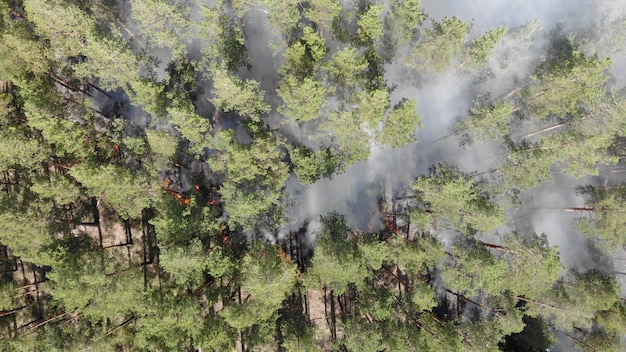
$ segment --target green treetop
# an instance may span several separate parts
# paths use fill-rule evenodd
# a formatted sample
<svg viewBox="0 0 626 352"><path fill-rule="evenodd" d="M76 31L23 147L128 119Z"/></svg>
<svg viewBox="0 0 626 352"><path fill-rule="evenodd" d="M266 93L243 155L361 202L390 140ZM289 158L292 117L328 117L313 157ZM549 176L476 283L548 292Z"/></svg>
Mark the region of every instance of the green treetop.
<svg viewBox="0 0 626 352"><path fill-rule="evenodd" d="M471 25L463 22L456 16L451 18L445 18L440 22L433 22L431 29L425 30L423 39L413 50L407 60L407 65L420 71L430 72L428 71L440 72L444 71L454 59L458 57L463 51Z"/></svg>
<svg viewBox="0 0 626 352"><path fill-rule="evenodd" d="M310 27L304 27L302 37L293 43L285 50L283 54L286 60L283 66L280 70L280 74L284 76L294 76L300 80L306 77L311 77L315 74L319 67L322 59L326 56L327 50L325 39L321 37Z"/></svg>
<svg viewBox="0 0 626 352"><path fill-rule="evenodd" d="M388 115L380 131L375 139L382 144L397 148L401 148L405 146L409 143L413 143L417 142L415 135L417 128L421 127L421 118L417 111L417 102L414 100L410 100L403 98L399 103L395 105Z"/></svg>
<svg viewBox="0 0 626 352"><path fill-rule="evenodd" d="M428 223L433 223L437 226L448 227L466 234L478 231L485 233L489 233L505 223L504 212L494 201L491 195L484 191L479 184L461 173L456 168L446 165L441 165L431 168L431 175L427 177L422 176L418 178L412 187L416 194L419 206L411 210L411 222L424 227Z"/></svg>
<svg viewBox="0 0 626 352"><path fill-rule="evenodd" d="M335 295L340 295L347 291L349 285L353 284L361 288L364 284L364 279L371 275L371 271L367 266L362 254L358 247L357 242L353 240L348 240L347 236L350 231L345 222L344 216L334 212L325 216L321 216L321 220L324 225L323 231L320 235L316 249L315 255L312 260L311 265L307 270L305 279L305 283L308 288L322 288L327 286L334 290Z"/></svg>
<svg viewBox="0 0 626 352"><path fill-rule="evenodd" d="M288 43L295 30L300 19L300 14L297 2L293 2L278 0L260 0L260 4L266 8L269 22L279 33L282 37Z"/></svg>
<svg viewBox="0 0 626 352"><path fill-rule="evenodd" d="M172 50L173 56L178 57L186 54L186 45L190 40L190 31L193 24L188 18L188 8L182 4L176 1L158 0L151 0L143 1L133 0L130 2L131 10L131 15L138 24L139 33L146 41L148 48L168 48Z"/></svg>
<svg viewBox="0 0 626 352"><path fill-rule="evenodd" d="M309 3L310 7L305 10L304 14L306 18L317 24L319 28L321 35L324 28L329 29L335 19L340 14L341 10L341 6L337 0L310 0Z"/></svg>
<svg viewBox="0 0 626 352"><path fill-rule="evenodd" d="M507 32L507 28L500 26L498 26L487 31L470 42L469 46L465 49L465 57L461 63L455 67L455 71L465 66L472 66L476 67L481 66L486 62L488 57Z"/></svg>
<svg viewBox="0 0 626 352"><path fill-rule="evenodd" d="M542 296L538 298L527 299L527 314L531 316L541 315L549 321L558 329L569 331L575 327L586 329L592 325L594 317L597 311L608 310L619 300L619 288L614 276L596 270L592 270L584 273L573 273L572 279L561 281Z"/></svg>
<svg viewBox="0 0 626 352"><path fill-rule="evenodd" d="M214 83L212 93L214 97L211 101L216 105L216 107L225 111L233 111L244 117L249 118L255 121L259 121L260 117L270 112L270 106L264 100L264 93L260 88L260 83L252 80L242 80L232 74L221 68L216 68L213 73Z"/></svg>
<svg viewBox="0 0 626 352"><path fill-rule="evenodd" d="M378 41L382 37L384 33L383 24L381 18L383 11L383 6L380 4L373 5L369 5L366 11L365 11L359 15L358 24L360 30L359 34L369 40L374 42Z"/></svg>
<svg viewBox="0 0 626 352"><path fill-rule="evenodd" d="M576 226L581 233L586 237L595 240L603 251L608 253L626 244L626 237L621 229L625 224L625 220L621 213L623 208L626 204L626 186L622 185L610 187L598 187L588 186L580 189L580 192L585 196L587 209L592 213L592 217L585 217L575 221Z"/></svg>
<svg viewBox="0 0 626 352"><path fill-rule="evenodd" d="M488 101L488 97L483 96L475 100L472 108L470 109L468 117L458 122L454 125L454 130L456 134L461 134L464 143L471 143L475 139L482 141L493 141L499 139L508 134L508 125L515 108L511 103L507 102L492 103Z"/></svg>
<svg viewBox="0 0 626 352"><path fill-rule="evenodd" d="M390 3L391 8L390 15L390 20L392 28L392 35L396 38L397 44L402 45L415 41L417 37L417 30L426 17L420 8L421 0L392 0Z"/></svg>
<svg viewBox="0 0 626 352"><path fill-rule="evenodd" d="M282 200L284 184L288 177L289 166L282 161L283 155L279 145L273 136L268 133L260 134L250 145L238 142L233 130L222 130L220 134L221 144L223 151L218 158L224 168L224 181L220 191L227 211L232 222L241 225L246 229L251 229L257 224L258 216L264 214L271 217L278 223L282 222Z"/></svg>
<svg viewBox="0 0 626 352"><path fill-rule="evenodd" d="M539 120L544 120L552 116L557 116L562 119L568 119L583 115L585 110L593 109L601 102L606 95L604 85L609 78L606 71L611 64L610 60L600 60L597 56L588 57L578 50L570 41L562 44L565 48L555 48L556 53L543 64L533 78L534 84L524 90L522 94L529 114Z"/></svg>
<svg viewBox="0 0 626 352"><path fill-rule="evenodd" d="M225 4L222 0L216 2L213 6L202 6L202 20L199 24L199 37L206 41L206 45L203 46L202 51L203 57L201 61L201 66L209 77L214 72L212 67L219 66L224 67L230 74L235 74L240 67L245 66L250 67L250 59L246 45L243 29L244 23L242 17L238 17L241 11L245 12L249 5L238 1L229 2L233 9L228 8L228 4ZM232 9L236 12L237 16L232 16Z"/></svg>
<svg viewBox="0 0 626 352"><path fill-rule="evenodd" d="M288 121L305 122L315 119L319 117L326 97L326 90L321 83L312 78L307 77L300 81L291 75L282 81L280 86L277 91L278 95L283 99L283 103L277 110L286 117Z"/></svg>
<svg viewBox="0 0 626 352"><path fill-rule="evenodd" d="M479 243L470 241L468 245L462 246L458 243L455 247L453 260L451 264L442 272L442 276L448 288L454 291L464 292L471 296L478 295L479 291L486 295L495 296L499 294L507 278L508 263L504 260L495 258L488 248Z"/></svg>
<svg viewBox="0 0 626 352"><path fill-rule="evenodd" d="M126 168L112 164L97 166L87 164L83 164L72 169L70 173L76 180L86 187L90 195L100 198L114 207L117 212L124 218L136 218L140 216L142 210L150 205L150 201L153 191L149 185L150 184L143 174L137 174Z"/></svg>
<svg viewBox="0 0 626 352"><path fill-rule="evenodd" d="M350 46L336 52L331 59L323 64L322 71L326 73L327 77L326 81L331 85L333 94L336 93L337 87L350 92L356 90L362 87L364 83L364 72L368 66L364 58L359 55L356 48Z"/></svg>

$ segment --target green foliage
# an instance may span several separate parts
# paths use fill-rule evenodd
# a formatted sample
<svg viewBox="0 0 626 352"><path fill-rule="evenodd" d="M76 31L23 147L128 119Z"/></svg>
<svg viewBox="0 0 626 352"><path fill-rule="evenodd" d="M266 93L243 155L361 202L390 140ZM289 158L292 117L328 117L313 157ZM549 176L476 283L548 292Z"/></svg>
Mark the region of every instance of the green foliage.
<svg viewBox="0 0 626 352"><path fill-rule="evenodd" d="M500 345L508 335L522 331L524 327L522 319L522 314L518 311L514 309L506 311L506 314L498 315L493 319L469 323L462 327L462 333L465 337L466 344L470 344L468 348L464 349L466 351L480 351L501 352Z"/></svg>
<svg viewBox="0 0 626 352"><path fill-rule="evenodd" d="M221 261L223 254L221 248L212 248L206 251L197 240L209 243L209 238L220 230L219 224L216 218L216 211L199 202L197 197L190 197L188 204L181 204L177 199L167 192L163 192L161 196L154 200L153 207L161 216L150 219L150 223L154 226L159 238L159 245L162 250L167 251L171 250L173 254L183 249L189 247L197 252L203 252L202 264L214 275L221 276L232 271L232 261L226 263ZM177 259L172 257L173 261Z"/></svg>
<svg viewBox="0 0 626 352"><path fill-rule="evenodd" d="M336 171L343 172L347 167L360 160L366 160L370 153L367 134L360 127L359 118L358 114L352 111L338 112L332 111L328 113L328 118L321 126L322 131L327 131L336 145L337 153L340 157L341 162Z"/></svg>
<svg viewBox="0 0 626 352"><path fill-rule="evenodd" d="M77 185L69 179L59 174L54 173L48 178L38 178L32 185L31 190L41 198L54 200L57 205L63 205L74 204L81 195L81 191Z"/></svg>
<svg viewBox="0 0 626 352"><path fill-rule="evenodd" d="M305 17L315 23L320 27L320 31L324 28L329 28L330 26L340 13L342 8L337 0L311 0L307 2L309 3L310 7L305 9L304 14Z"/></svg>
<svg viewBox="0 0 626 352"><path fill-rule="evenodd" d="M421 127L421 118L417 111L417 102L414 100L408 100L404 98L400 102L393 107L388 116L380 133L377 135L376 140L381 143L396 148L401 148L408 144L417 142L415 135L417 128Z"/></svg>
<svg viewBox="0 0 626 352"><path fill-rule="evenodd" d="M242 269L244 276L241 282L242 288L252 296L252 301L258 301L261 305L266 306L268 317L276 311L283 301L291 291L296 283L297 279L296 265L284 256L281 256L279 251L276 247L258 243L254 243L249 253L243 258Z"/></svg>
<svg viewBox="0 0 626 352"><path fill-rule="evenodd" d="M595 240L600 248L604 251L608 253L626 244L626 238L621 230L624 225L624 218L621 214L621 210L625 203L626 199L626 186L621 185L606 189L596 188L592 186L588 186L580 189L580 191L586 198L586 206L592 211L593 217L587 217L575 220L575 224L578 230L586 237Z"/></svg>
<svg viewBox="0 0 626 352"><path fill-rule="evenodd" d="M277 91L279 97L283 100L283 104L278 107L278 111L286 117L288 121L306 122L318 118L321 114L321 110L325 100L326 91L320 82L308 77L304 78L301 82L292 76L288 76L281 84Z"/></svg>
<svg viewBox="0 0 626 352"><path fill-rule="evenodd" d="M158 304L155 301L146 314L142 315L140 319L138 319L136 328L137 332L133 342L138 346L143 346L163 350L171 350L180 349L184 347L192 347L191 342L201 338L203 325L200 323L203 319L202 312L199 305L191 299L175 299L172 297L167 297L167 301Z"/></svg>
<svg viewBox="0 0 626 352"><path fill-rule="evenodd" d="M316 251L316 253L307 272L307 276L305 279L305 283L308 288L321 288L327 285L331 287L337 295L343 294L351 283L359 286L363 285L362 279L369 276L369 271L354 250L345 249L345 253L337 253L337 251L333 251L320 244Z"/></svg>
<svg viewBox="0 0 626 352"><path fill-rule="evenodd" d="M452 264L441 274L449 289L456 291L467 292L469 296L473 296L477 295L479 291L488 295L495 295L499 294L507 279L508 262L496 259L487 248L479 244L473 244L468 248L462 248L456 247L454 252L455 256Z"/></svg>
<svg viewBox="0 0 626 352"><path fill-rule="evenodd" d="M377 90L360 92L357 94L356 99L358 106L356 110L356 114L362 123L366 123L366 127L371 130L375 130L379 129L382 122L389 107L389 94L386 90L378 89ZM403 104L399 104L401 108Z"/></svg>
<svg viewBox="0 0 626 352"><path fill-rule="evenodd" d="M376 352L384 350L385 345L383 341L384 337L381 331L371 324L366 323L360 319L350 319L345 326L345 337L343 341L343 344L348 351L353 351Z"/></svg>
<svg viewBox="0 0 626 352"><path fill-rule="evenodd" d="M220 132L225 153L220 156L220 160L225 166L225 178L220 191L231 221L242 226L247 230L257 224L258 216L264 214L272 216L275 223L282 223L282 200L284 184L288 177L289 168L287 164L282 161L283 154L275 138L268 133L260 135L250 144L245 144L238 142L232 130Z"/></svg>
<svg viewBox="0 0 626 352"><path fill-rule="evenodd" d="M433 71L438 73L443 71L449 67L450 63L462 53L471 25L463 22L458 17L446 18L439 22L432 22L432 28L424 31L423 38L413 50L407 60L407 65L419 71L429 72Z"/></svg>
<svg viewBox="0 0 626 352"><path fill-rule="evenodd" d="M16 21L10 18L10 13L8 8L2 7L2 17L0 17L0 32L1 30L0 48L4 54L0 62L0 77L9 80L20 86L26 86L32 78L43 75L49 72L52 54L47 46L40 42L34 32L29 28L27 23L20 21ZM8 6L4 4L1 6Z"/></svg>
<svg viewBox="0 0 626 352"><path fill-rule="evenodd" d="M259 3L266 8L269 22L287 42L295 30L300 17L300 15L297 2L293 2L278 0L260 0Z"/></svg>
<svg viewBox="0 0 626 352"><path fill-rule="evenodd" d="M211 101L216 107L225 111L233 111L244 117L249 118L255 121L259 121L260 117L268 113L271 108L264 100L264 93L260 88L260 83L252 80L242 80L222 69L218 68L214 70L213 82L214 87L211 92L214 97Z"/></svg>
<svg viewBox="0 0 626 352"><path fill-rule="evenodd" d="M46 106L38 106L37 103L30 100L26 102L24 107L25 113L28 117L28 123L31 128L41 131L42 136L53 148L57 156L73 158L85 158L89 156L89 149L85 147L84 142L90 139L87 132L89 128L84 128L80 122L72 121L64 118L64 112L58 106L54 106L54 101L50 100ZM26 144L27 149L24 151L32 151Z"/></svg>
<svg viewBox="0 0 626 352"><path fill-rule="evenodd" d="M535 297L540 297L552 287L559 277L563 269L559 257L558 248L549 246L546 236L533 234L525 238L514 234L505 239L503 246L512 251L512 259L509 263L509 267L507 275L508 279L503 286L513 294L523 294Z"/></svg>
<svg viewBox="0 0 626 352"><path fill-rule="evenodd" d="M375 240L370 240L363 243L359 243L359 249L361 252L364 259L367 264L367 266L373 270L377 270L381 268L384 263L391 259L391 254L387 245L383 242L373 239Z"/></svg>
<svg viewBox="0 0 626 352"><path fill-rule="evenodd" d="M610 309L599 312L596 316L596 325L591 332L583 331L584 335L580 344L576 347L581 351L605 351L616 352L621 351L625 347L623 339L623 331L626 320L626 308L622 302L616 302Z"/></svg>
<svg viewBox="0 0 626 352"><path fill-rule="evenodd" d="M548 292L527 305L527 314L531 316L541 315L558 329L568 331L574 327L585 328L591 327L596 311L609 310L618 299L619 288L614 277L596 270L592 270L584 273L574 273L572 282L561 282Z"/></svg>
<svg viewBox="0 0 626 352"><path fill-rule="evenodd" d="M369 5L366 11L359 15L358 24L360 28L360 33L367 39L372 41L376 41L380 39L384 34L383 29L383 25L381 20L381 16L383 12L383 8L382 4L376 4L374 5Z"/></svg>
<svg viewBox="0 0 626 352"><path fill-rule="evenodd" d="M350 46L336 52L331 59L323 64L322 69L327 75L327 82L335 87L339 87L349 91L354 90L363 84L363 73L368 66L368 64L361 55L360 57L356 48Z"/></svg>
<svg viewBox="0 0 626 352"><path fill-rule="evenodd" d="M147 130L146 133L147 140L149 145L152 152L162 157L167 159L171 159L174 157L177 147L177 140L170 132L162 130Z"/></svg>
<svg viewBox="0 0 626 352"><path fill-rule="evenodd" d="M0 241L5 245L10 246L15 256L20 256L22 260L31 262L40 265L50 265L51 261L48 254L43 250L53 242L53 234L47 231L45 218L39 213L32 209L22 212L15 210L9 212L4 209L0 215Z"/></svg>
<svg viewBox="0 0 626 352"><path fill-rule="evenodd" d="M607 72L612 62L588 55L591 35L576 38L553 30L546 54L532 76L500 98L481 95L454 129L468 140L503 141L505 152L492 175L505 175L503 183L479 181L453 167L441 164L416 180L404 198L369 215L369 232L353 231L338 212L321 217L322 228L311 254L312 223L282 239L283 229L292 200L284 191L291 171L306 185L342 172L380 146L400 148L413 141L421 123L416 100L401 97L395 73L385 74L397 56L421 78L440 72L485 73L495 57L503 70L532 50L539 24L532 22L511 30L498 26L469 41L470 24L451 17L422 28L426 16L419 0L393 0L385 5L374 2L253 0L219 0L207 5L170 0L129 1L134 28L126 28L123 9L111 1L26 0L0 3L0 241L9 248L0 255L3 270L17 256L18 270L4 272L0 281L0 320L8 350L32 351L99 350L315 350L333 348L350 351L488 351L549 348L555 340L545 323L578 339L578 348L594 351L622 351L625 310L614 275L597 271L563 274L558 251L544 236L510 234L495 244L478 241L507 222L494 187L509 195L549 180L554 171L576 176L598 175L603 164L617 164L622 156L626 103ZM578 229L607 253L623 244L623 186L585 189L588 216L575 222ZM266 45L248 41L265 18L279 36L268 40L283 67L253 66L248 51ZM283 138L285 122L297 122L302 131L313 129L316 140L291 145ZM602 24L599 42L613 43L600 54L619 52L612 20ZM124 247L101 245L120 235L119 215L132 236ZM311 320L331 296L336 310L324 309L335 336L329 339L323 318ZM348 204L358 212L363 198L377 197L377 182ZM174 59L168 63L146 56L152 49L170 51ZM186 57L189 43L203 43L198 63ZM237 121L223 121L221 111L233 112ZM206 116L206 95L217 110ZM267 101L259 79L275 98ZM484 93L498 82L470 90ZM323 290L324 302L311 301ZM449 301L457 293L456 313ZM256 58L269 54L262 50L251 54ZM306 220L294 217L292 226Z"/></svg>
<svg viewBox="0 0 626 352"><path fill-rule="evenodd" d="M615 135L624 129L622 117L626 107L626 102L622 99L616 97L610 100L605 99L593 110L588 111L586 115L571 116L563 122L533 133L529 136L540 135L540 142L532 143L525 140L518 144L507 138L507 161L502 162L500 169L506 176L508 185L512 188L523 190L537 185L550 179L551 168L555 166L558 170L575 177L581 177L588 174L596 176L599 172L598 163L616 163L617 159L614 155L608 154L608 150L614 143ZM548 130L560 129L558 133L546 134Z"/></svg>
<svg viewBox="0 0 626 352"><path fill-rule="evenodd" d="M410 43L415 41L417 37L417 30L426 17L420 8L421 0L392 0L390 3L391 8L390 15L390 20L392 28L392 33L399 45Z"/></svg>
<svg viewBox="0 0 626 352"><path fill-rule="evenodd" d="M347 290L349 285L353 284L361 288L365 279L370 276L371 272L363 258L355 241L348 241L347 237L349 230L346 225L344 217L337 213L330 213L329 215L320 217L324 227L323 231L320 235L316 249L316 253L311 262L311 267L306 271L305 284L308 288L319 288L330 286L336 295L341 295Z"/></svg>
<svg viewBox="0 0 626 352"><path fill-rule="evenodd" d="M304 147L289 147L289 157L294 166L293 172L297 175L300 182L304 185L313 183L321 177L321 168L319 156L308 148Z"/></svg>
<svg viewBox="0 0 626 352"><path fill-rule="evenodd" d="M286 60L279 72L284 76L293 76L301 80L307 77L312 77L319 67L321 61L326 55L327 49L324 38L320 37L311 27L305 27L301 38L286 49L283 54Z"/></svg>
<svg viewBox="0 0 626 352"><path fill-rule="evenodd" d="M199 240L193 239L189 245L184 247L164 246L160 251L160 264L165 271L173 275L176 281L179 285L183 285L192 288L199 286L203 281L203 274L208 268L208 259L205 255L205 250Z"/></svg>
<svg viewBox="0 0 626 352"><path fill-rule="evenodd" d="M67 311L80 310L89 321L96 322L109 318L120 319L143 311L146 306L143 301L143 288L140 268L124 268L113 256L115 252L103 253L94 253L87 252L76 254L75 261L55 262L56 271L50 273L51 289L54 295L54 300L60 304ZM58 253L66 258L71 257L60 252Z"/></svg>
<svg viewBox="0 0 626 352"><path fill-rule="evenodd" d="M293 263L280 255L276 247L256 242L252 246L248 254L243 258L242 267L243 277L241 281L241 289L249 295L241 304L229 306L220 313L229 325L238 330L249 328L254 326L263 330L269 322L275 320L275 315L282 302L293 289L297 280L296 267ZM260 334L256 337L259 343L268 342L266 334Z"/></svg>
<svg viewBox="0 0 626 352"><path fill-rule="evenodd" d="M206 41L207 43L202 50L203 57L200 65L211 72L211 67L218 66L224 67L231 74L235 74L238 69L243 66L250 67L250 59L246 45L242 25L243 21L242 16L252 5L249 0L239 1L229 1L225 3L221 0L211 7L202 5L202 19L199 23L199 37ZM235 10L235 16L232 15L232 10ZM233 6L231 10L228 5Z"/></svg>
<svg viewBox="0 0 626 352"><path fill-rule="evenodd" d="M183 56L186 52L186 45L189 41L189 32L192 26L192 22L188 18L188 9L176 1L156 0L140 1L134 0L130 2L132 18L139 24L138 28L141 35L146 41L148 48L170 48L175 56Z"/></svg>
<svg viewBox="0 0 626 352"><path fill-rule="evenodd" d="M210 132L210 126L206 118L200 116L195 113L192 106L186 105L187 106L172 107L167 110L172 122L177 130L181 133L183 137L191 142L189 150L192 154L197 155L202 153L204 148L213 146L213 142L209 139L208 132Z"/></svg>
<svg viewBox="0 0 626 352"><path fill-rule="evenodd" d="M446 165L440 165L431 169L431 175L427 177L419 177L412 187L417 193L419 201L419 206L410 212L412 223L422 220L426 213L430 215L434 224L460 231L465 234L471 234L475 231L489 233L504 224L505 216L502 208L495 204L490 195L481 189L480 185L461 173L456 168Z"/></svg>
<svg viewBox="0 0 626 352"><path fill-rule="evenodd" d="M606 94L603 88L608 79L606 71L611 64L610 60L600 60L597 56L587 57L568 41L562 44L565 48L555 48L559 51L545 62L533 78L535 84L522 91L522 96L526 101L530 115L540 120L545 120L552 116L557 116L563 119L580 116L587 110L596 108Z"/></svg>
<svg viewBox="0 0 626 352"><path fill-rule="evenodd" d="M469 112L469 116L465 119L458 122L454 125L454 130L456 134L463 134L466 143L471 143L474 138L480 141L493 141L507 135L509 127L508 124L515 108L511 103L507 102L492 103L478 98Z"/></svg>
<svg viewBox="0 0 626 352"><path fill-rule="evenodd" d="M45 159L45 155L39 142L36 140L28 138L14 128L10 128L4 129L0 132L0 168L5 170L18 166L22 168L32 169L36 169L41 163Z"/></svg>
<svg viewBox="0 0 626 352"><path fill-rule="evenodd" d="M507 28L499 26L489 30L472 41L467 49L466 58L462 64L463 65L467 63L471 64L473 66L483 65L495 47L500 42L507 32Z"/></svg>
<svg viewBox="0 0 626 352"><path fill-rule="evenodd" d="M70 174L87 189L90 195L100 198L114 207L117 212L124 218L138 218L142 210L150 205L151 191L148 183L146 179L140 175L134 174L128 169L113 165L100 166L96 167L90 165L84 164L71 169Z"/></svg>
<svg viewBox="0 0 626 352"><path fill-rule="evenodd" d="M540 317L535 318L525 315L522 319L525 325L524 329L518 333L514 333L506 337L506 341L503 345L503 350L517 351L525 349L529 349L533 351L542 351L548 349L558 341L545 320Z"/></svg>

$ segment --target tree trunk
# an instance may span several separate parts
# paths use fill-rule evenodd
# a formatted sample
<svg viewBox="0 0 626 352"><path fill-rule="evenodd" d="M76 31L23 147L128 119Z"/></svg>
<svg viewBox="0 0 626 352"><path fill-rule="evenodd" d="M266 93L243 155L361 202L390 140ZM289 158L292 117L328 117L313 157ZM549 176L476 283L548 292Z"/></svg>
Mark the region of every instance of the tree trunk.
<svg viewBox="0 0 626 352"><path fill-rule="evenodd" d="M335 303L334 292L331 288L330 293L330 300L331 320L331 326L332 324L331 333L331 338L334 342L337 338L336 325L336 321L335 308L336 310Z"/></svg>
<svg viewBox="0 0 626 352"><path fill-rule="evenodd" d="M560 331L558 332L560 332L565 336L574 341L575 343L583 345L589 348L593 351L597 351L594 347L578 339L567 333Z"/></svg>
<svg viewBox="0 0 626 352"><path fill-rule="evenodd" d="M135 316L131 316L130 318L121 323L121 324L105 333L105 336L109 336L115 332L116 331L122 328L135 320L136 318Z"/></svg>
<svg viewBox="0 0 626 352"><path fill-rule="evenodd" d="M487 243L481 241L477 241L486 247L498 250L504 252L515 254L516 253L512 250L511 250L508 248L498 245Z"/></svg>
<svg viewBox="0 0 626 352"><path fill-rule="evenodd" d="M103 235L101 226L100 221L98 205L98 201L97 201L96 197L92 197L91 202L92 210L93 214L92 215L94 219L94 223L96 224L98 229L99 243L102 248L103 246Z"/></svg>
<svg viewBox="0 0 626 352"><path fill-rule="evenodd" d="M93 97L93 95L87 91L84 90L78 87L73 86L73 85L65 80L61 77L52 73L51 72L50 76L54 82L72 91L82 93L90 97Z"/></svg>
<svg viewBox="0 0 626 352"><path fill-rule="evenodd" d="M448 289L446 289L447 292L452 294L466 302L474 305L485 310L488 310L484 306L477 302L470 299L462 294L458 293L459 292L456 293Z"/></svg>
<svg viewBox="0 0 626 352"><path fill-rule="evenodd" d="M26 305L10 310L6 310L0 311L0 317L2 317L10 315L15 313L27 307Z"/></svg>
<svg viewBox="0 0 626 352"><path fill-rule="evenodd" d="M550 131L557 128L561 127L570 123L570 121L566 121L543 129L538 131L522 136L522 138L528 138L536 135L542 133Z"/></svg>

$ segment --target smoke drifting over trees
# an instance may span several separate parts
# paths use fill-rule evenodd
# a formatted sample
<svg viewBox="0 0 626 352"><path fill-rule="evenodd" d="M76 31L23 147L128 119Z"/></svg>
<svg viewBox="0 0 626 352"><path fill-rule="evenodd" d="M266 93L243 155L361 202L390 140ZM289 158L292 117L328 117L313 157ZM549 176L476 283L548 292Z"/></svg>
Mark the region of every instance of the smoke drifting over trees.
<svg viewBox="0 0 626 352"><path fill-rule="evenodd" d="M139 1L18 0L0 2L0 337L6 350L199 350L468 351L621 351L626 347L624 189L626 142L625 49L626 7L621 1L371 0L161 0Z"/></svg>

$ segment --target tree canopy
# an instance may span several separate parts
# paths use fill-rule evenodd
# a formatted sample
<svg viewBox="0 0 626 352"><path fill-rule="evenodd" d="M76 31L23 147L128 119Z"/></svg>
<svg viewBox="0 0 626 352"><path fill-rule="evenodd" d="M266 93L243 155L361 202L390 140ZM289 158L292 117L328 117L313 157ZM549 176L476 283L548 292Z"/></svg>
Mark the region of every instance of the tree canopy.
<svg viewBox="0 0 626 352"><path fill-rule="evenodd" d="M522 22L508 17L466 20L465 4L457 12L427 13L435 6L416 0L360 1L196 0L16 0L0 2L0 341L3 351L460 351L544 351L568 339L581 351L625 351L626 308L620 258L625 247L626 82L622 73L624 20L608 1L589 1L585 18L556 23ZM484 16L498 12L485 2Z"/></svg>

